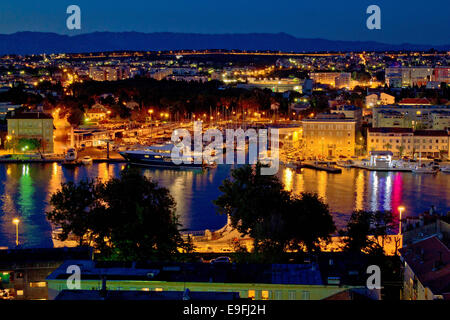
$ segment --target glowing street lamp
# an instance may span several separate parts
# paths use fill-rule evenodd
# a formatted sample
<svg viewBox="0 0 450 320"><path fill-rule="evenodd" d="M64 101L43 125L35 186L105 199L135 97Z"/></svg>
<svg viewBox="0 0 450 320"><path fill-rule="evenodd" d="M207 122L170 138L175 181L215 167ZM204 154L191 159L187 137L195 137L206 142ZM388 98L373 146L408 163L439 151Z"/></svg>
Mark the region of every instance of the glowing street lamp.
<svg viewBox="0 0 450 320"><path fill-rule="evenodd" d="M401 234L401 225L403 210L404 212L405 208L404 206L400 206L398 207L399 215L399 233L397 234Z"/></svg>
<svg viewBox="0 0 450 320"><path fill-rule="evenodd" d="M14 218L12 222L13 222L14 225L15 223L16 229L16 246L19 246L18 230L18 226L20 222L21 221L17 218Z"/></svg>

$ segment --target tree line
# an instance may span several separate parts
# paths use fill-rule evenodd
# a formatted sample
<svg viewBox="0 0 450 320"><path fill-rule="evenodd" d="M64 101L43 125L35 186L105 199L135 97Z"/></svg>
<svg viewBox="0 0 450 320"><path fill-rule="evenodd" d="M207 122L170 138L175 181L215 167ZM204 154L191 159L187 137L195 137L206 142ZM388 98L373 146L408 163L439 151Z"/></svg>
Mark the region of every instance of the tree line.
<svg viewBox="0 0 450 320"><path fill-rule="evenodd" d="M187 253L194 257L194 245L190 239L182 236L175 201L167 189L162 187L133 168L125 168L120 175L105 182L93 180L63 183L60 189L52 195L50 201L51 209L47 214L48 220L62 230L58 237L63 241L75 236L79 245L88 245L94 247L99 259L126 260L175 260ZM253 246L251 250L236 243L235 250L235 260L265 262L280 262L284 260L287 253L301 255L320 252L322 244L330 241L332 235L336 233L336 227L328 206L314 193L303 193L296 195L286 189L276 176L261 175L261 164L253 166L246 165L232 170L230 178L224 180L219 188L221 195L213 201L219 214L227 215L233 228L253 239ZM338 231L344 238L344 251L352 253L364 253L378 255L383 255L384 239L394 229L394 221L391 212L374 212L356 211L351 215L346 229Z"/></svg>

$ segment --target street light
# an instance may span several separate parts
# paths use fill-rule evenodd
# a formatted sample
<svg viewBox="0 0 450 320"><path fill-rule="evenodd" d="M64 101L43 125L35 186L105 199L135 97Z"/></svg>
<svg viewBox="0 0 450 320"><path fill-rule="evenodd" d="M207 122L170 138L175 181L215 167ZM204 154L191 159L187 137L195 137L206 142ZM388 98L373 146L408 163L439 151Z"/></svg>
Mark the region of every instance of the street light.
<svg viewBox="0 0 450 320"><path fill-rule="evenodd" d="M15 223L16 229L16 246L20 245L19 244L18 231L18 226L20 222L21 221L17 218L14 218L12 222L13 222L14 225Z"/></svg>
<svg viewBox="0 0 450 320"><path fill-rule="evenodd" d="M405 209L405 207L404 206L400 206L398 207L399 215L399 236L401 233L401 228L402 214Z"/></svg>

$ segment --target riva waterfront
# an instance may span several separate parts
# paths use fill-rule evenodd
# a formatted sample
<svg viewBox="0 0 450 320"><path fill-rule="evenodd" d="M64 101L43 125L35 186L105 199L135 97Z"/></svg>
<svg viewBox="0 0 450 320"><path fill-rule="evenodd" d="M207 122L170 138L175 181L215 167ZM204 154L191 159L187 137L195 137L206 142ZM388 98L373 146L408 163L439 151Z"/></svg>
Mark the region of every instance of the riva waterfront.
<svg viewBox="0 0 450 320"><path fill-rule="evenodd" d="M378 172L359 169L343 169L342 174L331 174L304 168L300 174L289 168L280 168L279 175L287 189L297 193L305 191L318 193L329 205L339 229L343 227L350 213L355 209L376 210L391 210L397 215L396 208L401 205L405 206L407 215L414 216L430 209L433 204L438 211L445 212L450 211L450 174L440 173L433 175L420 175L407 172ZM0 247L14 248L15 244L15 227L12 221L16 217L20 218L19 239L22 247L52 247L52 228L44 213L50 208L48 202L52 193L59 189L62 182L77 181L88 178L98 178L104 180L118 175L125 164L121 163L96 163L92 165L73 168L65 168L56 163L38 164L0 164ZM191 230L218 229L226 223L226 217L217 214L212 202L220 193L218 188L224 178L229 177L231 166L222 165L206 171L194 170L174 170L141 168L144 174L154 179L169 189L177 203L177 209L183 229Z"/></svg>

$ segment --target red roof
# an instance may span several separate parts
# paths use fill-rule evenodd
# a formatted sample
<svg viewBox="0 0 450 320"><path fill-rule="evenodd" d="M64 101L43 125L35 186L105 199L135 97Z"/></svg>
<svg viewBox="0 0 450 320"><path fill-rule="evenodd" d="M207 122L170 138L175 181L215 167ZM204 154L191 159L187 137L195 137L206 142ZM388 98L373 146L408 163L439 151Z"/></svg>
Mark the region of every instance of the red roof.
<svg viewBox="0 0 450 320"><path fill-rule="evenodd" d="M435 236L434 236L409 245L399 250L403 258L423 285L430 288L433 294L441 294L450 292L450 249L445 245Z"/></svg>
<svg viewBox="0 0 450 320"><path fill-rule="evenodd" d="M431 105L431 102L426 98L404 98L397 104L406 104L423 105Z"/></svg>

